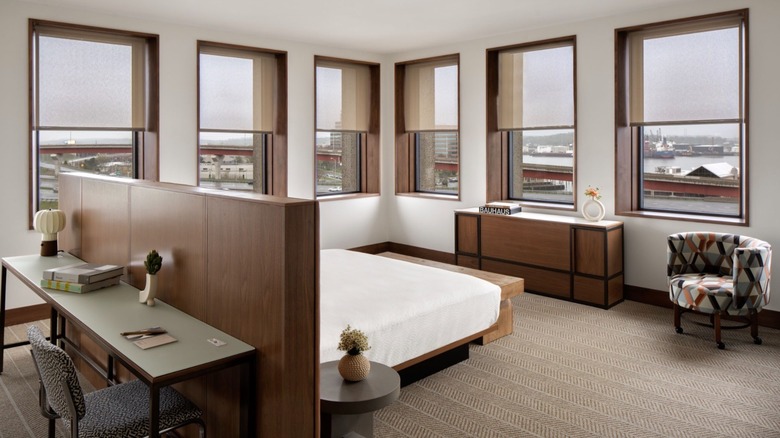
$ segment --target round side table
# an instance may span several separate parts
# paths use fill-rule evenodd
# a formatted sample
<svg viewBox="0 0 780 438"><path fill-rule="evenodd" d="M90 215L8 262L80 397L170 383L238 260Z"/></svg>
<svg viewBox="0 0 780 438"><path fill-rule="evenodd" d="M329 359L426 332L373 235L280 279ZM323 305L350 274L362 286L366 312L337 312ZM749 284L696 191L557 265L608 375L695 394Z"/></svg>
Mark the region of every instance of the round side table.
<svg viewBox="0 0 780 438"><path fill-rule="evenodd" d="M320 364L320 397L321 419L321 434L322 438L349 436L373 437L373 412L390 404L397 399L400 393L400 378L397 372L388 366L372 361L369 375L361 382L348 382L341 377L337 369L338 361L333 361Z"/></svg>

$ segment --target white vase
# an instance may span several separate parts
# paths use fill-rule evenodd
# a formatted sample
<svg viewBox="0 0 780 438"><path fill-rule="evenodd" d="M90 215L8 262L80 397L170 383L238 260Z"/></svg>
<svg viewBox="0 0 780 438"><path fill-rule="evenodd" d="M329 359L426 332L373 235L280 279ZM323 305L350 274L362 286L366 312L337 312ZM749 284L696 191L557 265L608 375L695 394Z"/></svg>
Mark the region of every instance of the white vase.
<svg viewBox="0 0 780 438"><path fill-rule="evenodd" d="M141 291L139 291L139 302L147 304L149 306L155 306L155 298L157 290L157 276L152 274L146 273L146 281L145 288Z"/></svg>
<svg viewBox="0 0 780 438"><path fill-rule="evenodd" d="M605 207L601 201L593 198L588 198L584 203L582 207L582 214L584 218L590 221L599 221L603 219L605 215Z"/></svg>

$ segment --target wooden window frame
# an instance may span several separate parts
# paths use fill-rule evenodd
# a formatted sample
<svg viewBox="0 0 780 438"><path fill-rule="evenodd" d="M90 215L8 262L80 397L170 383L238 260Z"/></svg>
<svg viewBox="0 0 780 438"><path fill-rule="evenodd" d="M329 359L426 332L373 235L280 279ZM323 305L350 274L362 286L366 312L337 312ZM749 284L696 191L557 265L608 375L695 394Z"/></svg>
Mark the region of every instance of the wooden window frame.
<svg viewBox="0 0 780 438"><path fill-rule="evenodd" d="M145 40L144 98L145 105L144 128L136 134L135 165L135 173L138 178L153 181L159 181L159 97L160 93L159 78L159 36L154 34L75 24L30 18L28 22L28 110L29 114L28 121L29 176L28 193L29 204L28 213L28 226L32 230L32 220L38 206L37 191L38 165L37 148L35 141L37 103L35 94L36 90L37 66L35 62L35 36L37 27L58 28L65 30L112 36L136 38Z"/></svg>
<svg viewBox="0 0 780 438"><path fill-rule="evenodd" d="M486 131L487 135L486 144L487 173L486 180L486 202L502 201L518 203L526 207L573 211L577 210L577 91L577 57L576 36L567 36L550 39L486 49ZM574 117L573 121L574 137L574 149L572 169L573 173L572 178L572 203L560 203L526 200L510 200L510 185L512 180L509 171L511 160L509 148L509 131L498 129L499 121L498 107L499 91L499 55L505 51L570 42L573 52L574 102Z"/></svg>
<svg viewBox="0 0 780 438"><path fill-rule="evenodd" d="M287 62L287 52L283 51L232 44L198 40L196 53L197 61L197 125L198 151L195 162L196 168L196 175L199 175L200 167L200 133L201 129L200 112L201 99L200 94L200 55L203 47L233 50L273 55L276 60L276 73L273 103L272 132L265 139L265 150L263 154L263 168L265 194L280 196L287 196L288 186L288 175L287 164L288 158L287 133L288 129Z"/></svg>
<svg viewBox="0 0 780 438"><path fill-rule="evenodd" d="M314 156L314 183L313 192L319 201L327 201L369 196L376 196L380 194L380 125L380 106L381 102L380 89L380 64L372 62L324 56L314 55L314 69L315 73L314 80L314 121L315 141L317 132L316 109L316 69L319 61L343 63L368 66L369 72L369 108L368 131L360 132L359 185L359 190L355 192L340 193L317 195L317 183L318 171L316 150Z"/></svg>
<svg viewBox="0 0 780 438"><path fill-rule="evenodd" d="M615 30L615 211L616 215L624 216L745 226L749 226L749 146L749 52L748 9L724 12L639 25ZM740 152L742 160L741 214L737 217L729 217L710 215L705 213L652 211L640 209L640 200L642 188L640 174L642 154L639 148L640 128L630 124L629 71L629 47L628 38L631 33L655 28L689 24L693 22L714 19L729 16L740 16L744 24L744 62L742 80L743 94L743 134Z"/></svg>
<svg viewBox="0 0 780 438"><path fill-rule="evenodd" d="M424 197L433 199L452 200L461 200L461 188L463 183L461 166L462 146L460 130L460 53L459 53L396 63L394 72L395 128L395 195ZM416 131L407 133L405 125L405 74L407 65L438 61L453 60L458 67L458 127L456 131L458 136L458 175L459 181L457 194L440 194L428 192L416 192L416 164L415 137Z"/></svg>

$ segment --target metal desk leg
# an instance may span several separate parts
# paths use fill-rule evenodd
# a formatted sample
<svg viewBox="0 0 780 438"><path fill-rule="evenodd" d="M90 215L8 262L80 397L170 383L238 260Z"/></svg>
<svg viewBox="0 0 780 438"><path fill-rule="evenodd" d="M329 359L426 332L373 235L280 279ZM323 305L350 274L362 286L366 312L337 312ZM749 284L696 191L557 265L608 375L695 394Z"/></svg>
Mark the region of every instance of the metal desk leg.
<svg viewBox="0 0 780 438"><path fill-rule="evenodd" d="M256 374L257 370L256 361L256 356L253 355L251 359L247 360L240 365L240 406L239 431L240 437L250 437L255 435L256 421L255 423L256 411Z"/></svg>
<svg viewBox="0 0 780 438"><path fill-rule="evenodd" d="M6 304L6 291L7 269L5 266L2 266L1 282L0 287L0 330L3 330L3 334L0 338L0 374L2 374L3 370L5 344L4 335L5 322Z"/></svg>
<svg viewBox="0 0 780 438"><path fill-rule="evenodd" d="M159 438L159 392L160 388L156 384L152 383L153 384L149 384L150 395L149 430L149 438Z"/></svg>
<svg viewBox="0 0 780 438"><path fill-rule="evenodd" d="M66 325L67 319L63 316L61 316L57 319L59 319L59 328L58 330L59 346L64 349L65 345L65 339L67 338L66 333Z"/></svg>
<svg viewBox="0 0 780 438"><path fill-rule="evenodd" d="M50 317L50 342L55 345L57 345L58 333L58 314L54 306L51 306Z"/></svg>

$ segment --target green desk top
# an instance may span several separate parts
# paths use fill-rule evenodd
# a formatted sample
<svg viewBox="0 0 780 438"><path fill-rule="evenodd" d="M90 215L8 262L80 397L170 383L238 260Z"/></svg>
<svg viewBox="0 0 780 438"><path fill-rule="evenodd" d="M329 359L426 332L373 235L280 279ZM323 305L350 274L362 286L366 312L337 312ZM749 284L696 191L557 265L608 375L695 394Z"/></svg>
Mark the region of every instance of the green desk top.
<svg viewBox="0 0 780 438"><path fill-rule="evenodd" d="M39 286L43 271L55 267L80 263L79 259L69 254L59 254L58 256L44 257L36 255L2 258L2 264L42 298L54 306L60 313L76 320L120 357L129 362L130 366L144 374L150 382L162 382L175 378L182 373L199 368L206 369L253 353L253 347L159 300L153 308L139 302L139 290L125 283L91 292L80 294L43 288ZM143 350L119 333L153 326L160 326L179 341ZM218 347L207 341L213 337L227 343Z"/></svg>

